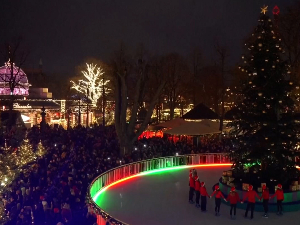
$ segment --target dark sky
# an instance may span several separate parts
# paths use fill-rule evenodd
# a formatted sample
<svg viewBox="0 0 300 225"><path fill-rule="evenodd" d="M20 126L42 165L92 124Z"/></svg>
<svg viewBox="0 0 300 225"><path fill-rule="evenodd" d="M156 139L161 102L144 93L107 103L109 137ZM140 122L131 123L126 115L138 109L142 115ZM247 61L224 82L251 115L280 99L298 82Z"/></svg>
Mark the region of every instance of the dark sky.
<svg viewBox="0 0 300 225"><path fill-rule="evenodd" d="M230 64L237 62L242 51L242 45L243 41L257 23L261 6L265 4L272 9L276 3L282 10L297 0L156 0L17 0L2 0L0 10L0 44L14 36L22 35L25 39L23 44L30 50L30 56L27 62L28 66L37 67L40 57L43 62L43 68L46 73L60 73L68 75L74 74L74 68L88 57L94 57L105 60L109 59L113 51L117 49L122 40L129 49L135 49L139 43L143 43L150 52L159 54L171 52L178 52L186 56L195 46L199 46L208 61L215 59L213 44L217 38L230 49Z"/></svg>

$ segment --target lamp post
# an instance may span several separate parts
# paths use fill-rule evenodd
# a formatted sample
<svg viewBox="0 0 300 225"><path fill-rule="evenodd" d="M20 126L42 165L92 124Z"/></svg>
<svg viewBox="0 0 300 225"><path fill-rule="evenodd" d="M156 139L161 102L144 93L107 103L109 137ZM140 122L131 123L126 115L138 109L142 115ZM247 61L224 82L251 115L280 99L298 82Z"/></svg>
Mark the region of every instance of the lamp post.
<svg viewBox="0 0 300 225"><path fill-rule="evenodd" d="M40 124L40 127L41 131L44 131L46 125L46 121L45 117L46 117L45 107L43 106L41 110L42 112L41 111L42 120Z"/></svg>
<svg viewBox="0 0 300 225"><path fill-rule="evenodd" d="M71 128L70 127L70 119L71 109L69 109L71 108L67 109L67 129Z"/></svg>

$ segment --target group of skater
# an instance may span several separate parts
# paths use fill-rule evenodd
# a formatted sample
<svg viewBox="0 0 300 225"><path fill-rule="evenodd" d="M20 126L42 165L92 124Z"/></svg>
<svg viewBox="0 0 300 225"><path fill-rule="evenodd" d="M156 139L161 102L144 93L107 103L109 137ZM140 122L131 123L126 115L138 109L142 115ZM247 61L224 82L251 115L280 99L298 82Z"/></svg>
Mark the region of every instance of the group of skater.
<svg viewBox="0 0 300 225"><path fill-rule="evenodd" d="M277 198L277 215L283 215L282 203L284 200L284 194L281 183L277 185L277 189L274 195L270 195L268 187L265 185L262 186L262 196L259 196L256 191L253 190L253 186L249 184L248 190L242 200L240 198L238 193L235 188L236 187L231 187L231 190L226 199L220 189L218 185L215 184L213 194L209 195L206 189L205 182L200 182L200 180L195 169L191 169L189 176L189 203L194 204L194 193L195 195L196 207L201 209L202 212L206 212L207 198L211 198L215 195L215 215L220 217L221 198L225 201L230 203L230 215L231 219L236 219L236 207L239 202L242 204L247 200L247 204L246 209L244 216L246 218L248 218L248 213L250 209L251 214L250 219L253 219L253 211L254 213L256 198L260 201L263 200L264 215L263 216L264 218L268 218L269 204L269 200L275 197Z"/></svg>

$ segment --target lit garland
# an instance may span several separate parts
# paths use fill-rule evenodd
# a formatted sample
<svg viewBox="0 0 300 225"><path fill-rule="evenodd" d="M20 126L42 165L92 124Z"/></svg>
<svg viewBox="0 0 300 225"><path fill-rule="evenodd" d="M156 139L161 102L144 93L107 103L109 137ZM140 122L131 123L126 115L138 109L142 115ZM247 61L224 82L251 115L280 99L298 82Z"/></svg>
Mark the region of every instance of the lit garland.
<svg viewBox="0 0 300 225"><path fill-rule="evenodd" d="M86 79L87 80L79 80L77 84L73 81L69 81L74 85L70 88L72 88L76 90L81 93L85 94L91 100L93 105L96 106L97 102L97 100L101 97L103 92L103 87L105 92L105 93L109 93L110 89L108 87L107 89L107 84L111 81L104 79L106 80L103 79L104 73L103 69L99 66L96 65L98 64L86 64L87 68L87 71L82 71L82 73Z"/></svg>

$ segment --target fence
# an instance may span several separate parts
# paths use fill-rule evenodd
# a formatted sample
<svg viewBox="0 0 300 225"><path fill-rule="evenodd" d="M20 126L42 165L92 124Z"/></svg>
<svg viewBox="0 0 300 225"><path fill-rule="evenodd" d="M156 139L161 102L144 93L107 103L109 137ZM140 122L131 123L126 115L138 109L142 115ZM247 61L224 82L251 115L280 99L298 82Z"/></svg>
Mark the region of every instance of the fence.
<svg viewBox="0 0 300 225"><path fill-rule="evenodd" d="M176 156L164 157L160 158L156 158L145 160L123 165L110 170L102 174L95 178L91 184L88 189L88 193L87 197L90 204L90 208L97 216L97 225L106 225L106 222L109 221L113 224L126 225L126 223L119 220L110 215L99 207L95 202L101 193L114 184L128 178L141 175L151 171L155 171L178 168L186 166L200 165L211 164L227 164L231 162L229 155L224 153L216 154L199 154Z"/></svg>

